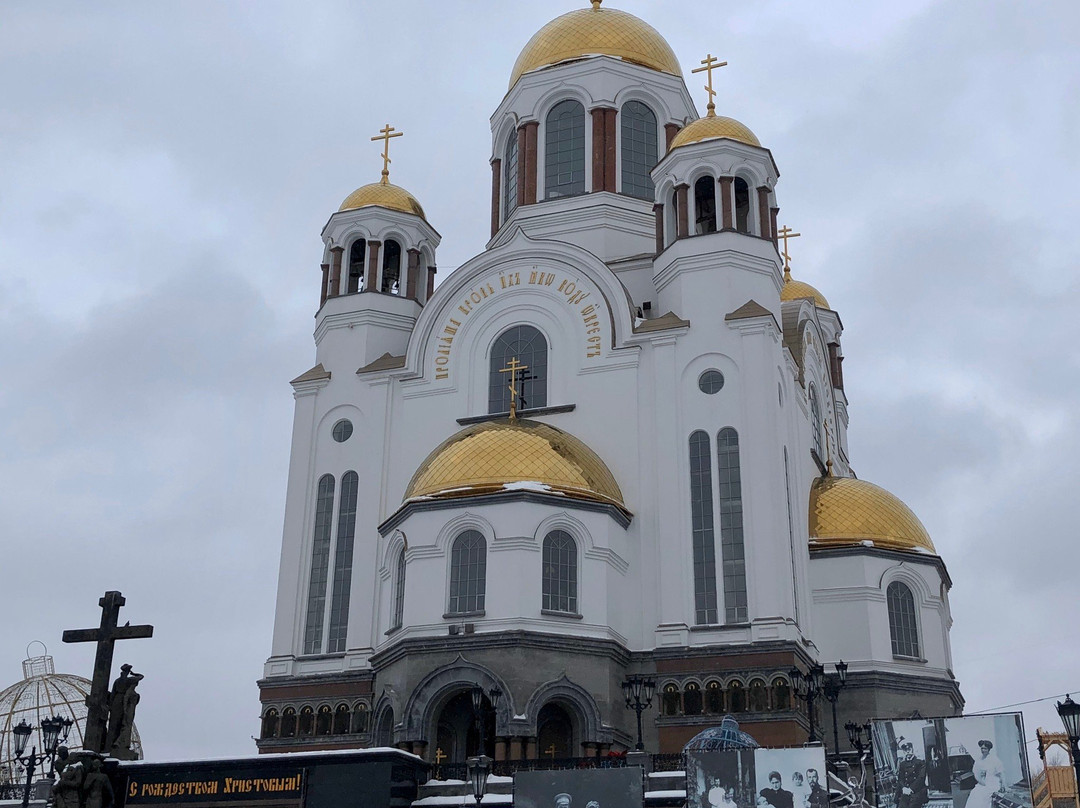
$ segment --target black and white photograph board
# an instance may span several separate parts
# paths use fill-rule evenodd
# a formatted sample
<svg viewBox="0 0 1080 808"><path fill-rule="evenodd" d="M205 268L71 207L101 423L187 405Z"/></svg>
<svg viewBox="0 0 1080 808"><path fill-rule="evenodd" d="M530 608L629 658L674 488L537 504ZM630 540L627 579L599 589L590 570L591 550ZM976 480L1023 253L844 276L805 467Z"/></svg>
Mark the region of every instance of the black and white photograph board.
<svg viewBox="0 0 1080 808"><path fill-rule="evenodd" d="M686 763L688 808L828 808L824 747L814 746L776 749L753 749L733 751L711 751L688 753Z"/></svg>
<svg viewBox="0 0 1080 808"><path fill-rule="evenodd" d="M641 808L643 801L643 784L642 769L636 765L624 768L559 770L551 771L517 772L514 778L514 808Z"/></svg>
<svg viewBox="0 0 1080 808"><path fill-rule="evenodd" d="M1019 712L985 715L911 720L874 720L872 728L877 786L877 808L1032 808L1029 768L1025 751L1022 717Z"/></svg>

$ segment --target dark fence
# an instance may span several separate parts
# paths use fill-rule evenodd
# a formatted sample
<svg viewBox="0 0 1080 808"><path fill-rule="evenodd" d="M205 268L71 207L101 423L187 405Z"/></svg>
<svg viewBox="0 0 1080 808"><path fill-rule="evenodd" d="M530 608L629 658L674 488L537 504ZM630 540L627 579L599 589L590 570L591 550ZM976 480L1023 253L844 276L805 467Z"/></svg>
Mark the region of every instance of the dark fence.
<svg viewBox="0 0 1080 808"><path fill-rule="evenodd" d="M527 760L493 761L491 775L510 777L520 771L623 768L627 766L627 757L620 755L603 757L547 758ZM432 780L469 780L468 769L465 763L432 764ZM653 772L682 771L684 767L684 758L682 753L651 755Z"/></svg>
<svg viewBox="0 0 1080 808"><path fill-rule="evenodd" d="M7 782L0 782L0 801L11 800L21 800L23 797L25 785Z"/></svg>

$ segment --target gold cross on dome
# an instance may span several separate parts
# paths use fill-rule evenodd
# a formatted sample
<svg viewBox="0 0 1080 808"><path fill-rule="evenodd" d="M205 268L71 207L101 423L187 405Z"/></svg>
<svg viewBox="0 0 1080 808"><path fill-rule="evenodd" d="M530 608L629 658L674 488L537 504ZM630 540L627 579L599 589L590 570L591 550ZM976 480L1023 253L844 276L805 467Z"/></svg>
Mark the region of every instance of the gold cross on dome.
<svg viewBox="0 0 1080 808"><path fill-rule="evenodd" d="M600 10L600 6L603 0L590 0L592 5L593 10L596 11Z"/></svg>
<svg viewBox="0 0 1080 808"><path fill-rule="evenodd" d="M782 255L784 259L784 264L785 280L790 280L790 256L788 250L788 243L789 239L801 236L801 234L794 231L785 224L777 233L778 238L783 240L783 250Z"/></svg>
<svg viewBox="0 0 1080 808"><path fill-rule="evenodd" d="M728 65L727 61L718 61L712 54L707 54L707 57L699 63L703 66L691 70L691 73L707 72L707 83L705 86L709 99L707 106L707 117L715 117L715 105L713 99L716 93L713 87L713 78L712 74L713 70Z"/></svg>
<svg viewBox="0 0 1080 808"><path fill-rule="evenodd" d="M516 419L516 399L518 395L517 388L517 371L523 371L528 369L528 366L519 363L516 356L511 358L506 367L502 368L499 372L508 372L511 374L509 388L511 394L510 411L509 418L512 420Z"/></svg>
<svg viewBox="0 0 1080 808"><path fill-rule="evenodd" d="M383 160L383 168L381 174L381 184L388 184L389 166L391 160L389 156L389 145L390 139L403 136L403 132L397 131L390 124L386 124L383 129L380 130L380 134L371 138L371 142L380 140L384 141L384 148L382 156Z"/></svg>

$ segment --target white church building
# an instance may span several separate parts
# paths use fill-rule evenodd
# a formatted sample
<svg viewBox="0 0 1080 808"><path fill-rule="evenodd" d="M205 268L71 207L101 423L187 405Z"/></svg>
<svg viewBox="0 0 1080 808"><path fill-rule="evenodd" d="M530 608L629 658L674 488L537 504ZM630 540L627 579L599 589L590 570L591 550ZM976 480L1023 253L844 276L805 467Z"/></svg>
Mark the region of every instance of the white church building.
<svg viewBox="0 0 1080 808"><path fill-rule="evenodd" d="M596 1L547 23L523 48L491 120L492 234L485 250L434 284L440 235L414 195L384 179L356 190L324 227L313 367L292 381L295 412L273 640L260 687L262 752L387 746L459 761L479 749L471 699L474 686L484 689L484 750L497 759L593 756L634 747L637 715L625 705L622 682L636 673L656 680L657 698L643 719L647 750L670 753L729 712L764 746L802 743L810 730L806 705L793 694L791 669L848 664L839 720L960 714L963 700L952 670L948 572L920 521L896 496L855 476L847 445L849 402L843 387L842 321L821 293L787 273L778 220L781 190L775 156L746 125L714 112L699 116L675 54L659 33L637 17ZM831 746L831 717L821 699L816 724Z"/></svg>

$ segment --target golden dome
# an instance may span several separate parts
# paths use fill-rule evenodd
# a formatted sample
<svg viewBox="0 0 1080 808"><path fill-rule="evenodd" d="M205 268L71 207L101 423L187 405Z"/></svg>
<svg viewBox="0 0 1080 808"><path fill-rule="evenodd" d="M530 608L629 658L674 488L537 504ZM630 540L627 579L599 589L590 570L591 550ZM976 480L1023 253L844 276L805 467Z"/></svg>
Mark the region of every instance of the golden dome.
<svg viewBox="0 0 1080 808"><path fill-rule="evenodd" d="M424 212L420 204L414 196L401 187L388 183L377 182L369 184L361 187L348 196L339 208L339 212L369 206L377 206L414 215L426 220Z"/></svg>
<svg viewBox="0 0 1080 808"><path fill-rule="evenodd" d="M868 542L878 548L936 554L936 550L925 528L913 512L899 499L883 488L855 478L829 476L816 479L811 489L809 505L809 535L812 548L862 545Z"/></svg>
<svg viewBox="0 0 1080 808"><path fill-rule="evenodd" d="M511 89L522 75L533 70L567 61L598 55L618 57L626 61L676 76L682 76L681 67L672 49L659 33L645 22L626 12L597 6L592 8L575 10L554 19L538 31L524 47L514 65L509 84Z"/></svg>
<svg viewBox="0 0 1080 808"><path fill-rule="evenodd" d="M547 424L525 419L499 419L469 426L447 439L430 454L413 476L406 490L405 500L422 497L444 499L472 496L510 490L529 490L553 492L576 498L612 504L626 512L621 491L611 472L595 452L574 436Z"/></svg>
<svg viewBox="0 0 1080 808"><path fill-rule="evenodd" d="M673 139L669 148L669 152L681 146L702 141L719 138L728 138L749 145L760 147L760 142L750 129L740 122L732 118L711 114L697 120L680 130Z"/></svg>
<svg viewBox="0 0 1080 808"><path fill-rule="evenodd" d="M811 299L819 308L830 309L829 304L825 297L813 286L804 282L793 280L788 272L780 292L781 301L789 301L803 299Z"/></svg>

